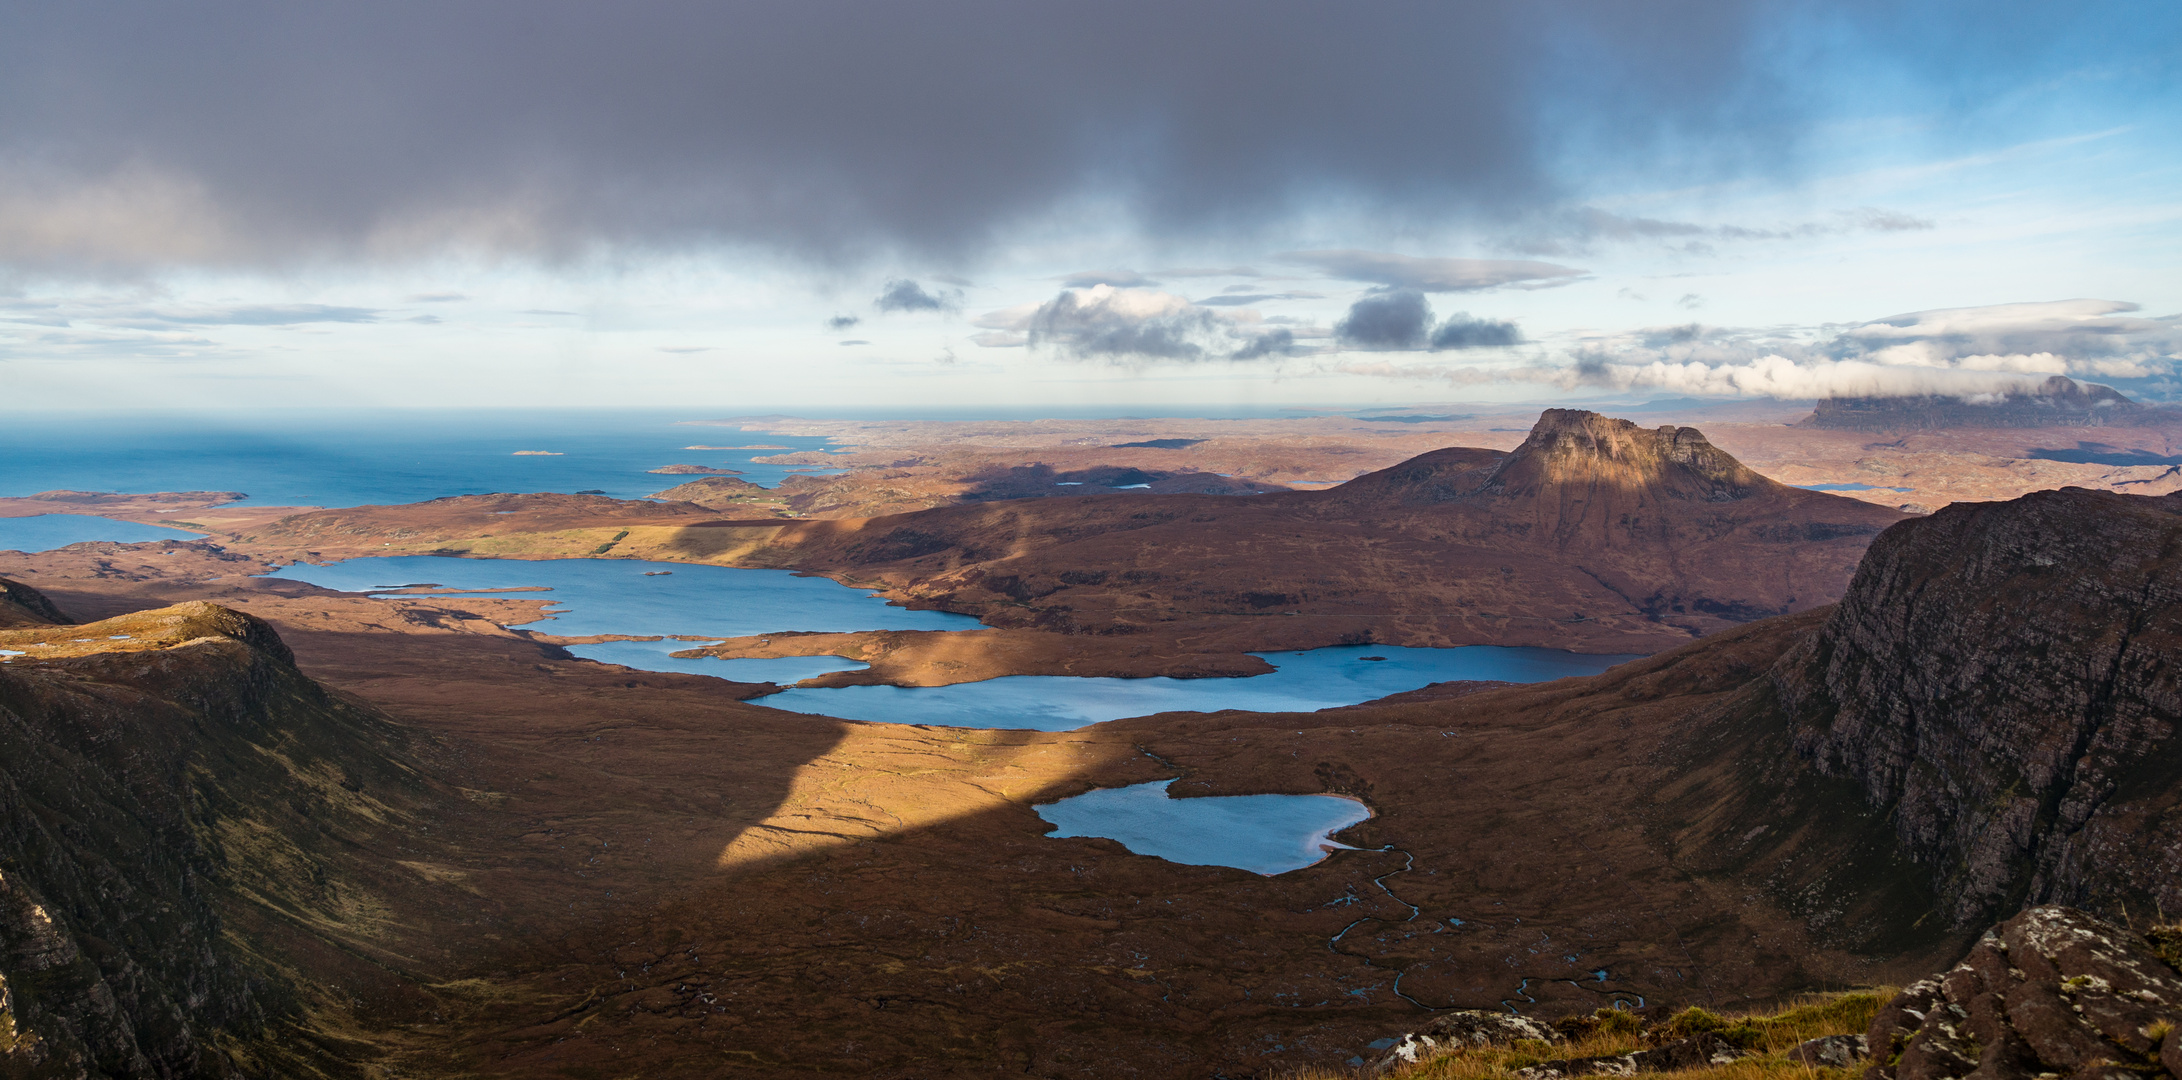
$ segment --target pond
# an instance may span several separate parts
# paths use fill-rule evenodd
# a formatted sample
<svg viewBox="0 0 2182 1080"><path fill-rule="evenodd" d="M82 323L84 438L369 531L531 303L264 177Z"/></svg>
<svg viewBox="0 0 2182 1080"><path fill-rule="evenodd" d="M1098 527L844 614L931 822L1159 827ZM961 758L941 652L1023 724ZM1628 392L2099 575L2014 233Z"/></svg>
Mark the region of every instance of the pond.
<svg viewBox="0 0 2182 1080"><path fill-rule="evenodd" d="M889 604L869 591L787 571L614 559L504 560L430 556L392 556L353 559L326 565L294 564L269 575L344 591L388 594L458 591L466 594L550 601L549 620L524 624L523 629L567 637L602 635L675 635L712 640L787 631L838 632L868 630L969 630L982 626L974 617L935 611L917 611ZM649 660L633 651L612 661L647 670L684 670L707 661L674 661L665 652L693 647L686 642L668 642ZM837 671L860 666L835 660Z"/></svg>
<svg viewBox="0 0 2182 1080"><path fill-rule="evenodd" d="M1304 651L1254 653L1277 668L1273 673L1241 678L1112 678L1060 676L1010 676L938 687L857 686L834 688L792 688L762 700L768 706L850 719L954 727L1068 730L1110 720L1170 711L1306 711L1355 704L1445 681L1478 680L1532 682L1597 673L1636 656L1580 654L1542 648L1482 646L1431 649L1357 644Z"/></svg>
<svg viewBox="0 0 2182 1080"><path fill-rule="evenodd" d="M1057 826L1051 837L1096 837L1117 840L1132 852L1182 864L1229 866L1269 876L1308 866L1345 847L1330 836L1371 816L1362 802L1338 796L1270 794L1174 798L1166 791L1172 781L1158 781L1119 788L1095 790L1036 808L1041 818Z"/></svg>

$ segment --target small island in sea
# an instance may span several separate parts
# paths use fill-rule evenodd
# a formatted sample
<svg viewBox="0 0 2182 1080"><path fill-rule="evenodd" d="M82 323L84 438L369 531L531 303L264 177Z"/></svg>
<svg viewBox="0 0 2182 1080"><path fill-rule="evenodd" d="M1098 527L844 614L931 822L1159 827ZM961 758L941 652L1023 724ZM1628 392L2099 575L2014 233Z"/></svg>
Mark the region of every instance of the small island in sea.
<svg viewBox="0 0 2182 1080"><path fill-rule="evenodd" d="M684 475L742 475L740 470L721 468L691 464L677 463L647 471L653 474Z"/></svg>

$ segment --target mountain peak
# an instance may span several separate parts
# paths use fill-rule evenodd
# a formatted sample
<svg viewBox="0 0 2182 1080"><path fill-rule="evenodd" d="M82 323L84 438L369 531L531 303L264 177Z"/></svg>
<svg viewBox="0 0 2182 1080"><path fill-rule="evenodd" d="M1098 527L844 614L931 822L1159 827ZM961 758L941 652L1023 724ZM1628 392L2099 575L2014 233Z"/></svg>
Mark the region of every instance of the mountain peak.
<svg viewBox="0 0 2182 1080"><path fill-rule="evenodd" d="M1716 502L1732 501L1778 487L1711 443L1695 428L1666 425L1654 430L1585 410L1545 409L1526 440L1502 462L1481 490L1492 495L1531 496L1552 488L1574 485L1652 491L1671 498Z"/></svg>

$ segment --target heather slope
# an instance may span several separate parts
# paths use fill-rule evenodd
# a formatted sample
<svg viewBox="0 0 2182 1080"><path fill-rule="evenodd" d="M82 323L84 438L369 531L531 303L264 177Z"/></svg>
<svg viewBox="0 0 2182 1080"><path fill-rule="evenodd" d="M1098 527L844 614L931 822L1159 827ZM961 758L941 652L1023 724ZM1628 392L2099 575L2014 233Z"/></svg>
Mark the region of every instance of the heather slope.
<svg viewBox="0 0 2182 1080"><path fill-rule="evenodd" d="M0 647L20 654L0 665L0 963L16 1038L0 1052L0 1074L70 1076L199 1076L340 1074L372 1056L366 1045L345 1040L350 1001L402 969L408 941L389 913L389 897L420 902L434 893L392 856L405 846L419 860L432 846L417 833L446 797L408 761L418 744L383 719L302 677L274 630L249 615L205 603L189 603L81 625L0 629Z"/></svg>

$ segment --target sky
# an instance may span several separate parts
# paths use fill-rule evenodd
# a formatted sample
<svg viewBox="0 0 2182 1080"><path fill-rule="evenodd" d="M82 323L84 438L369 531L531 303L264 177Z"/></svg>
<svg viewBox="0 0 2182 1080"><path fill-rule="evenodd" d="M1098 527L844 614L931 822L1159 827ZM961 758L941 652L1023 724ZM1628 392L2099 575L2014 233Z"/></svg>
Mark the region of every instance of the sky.
<svg viewBox="0 0 2182 1080"><path fill-rule="evenodd" d="M2182 6L2166 0L2105 3L1518 0L1017 3L462 3L0 3L0 404L38 408L378 405L669 406L770 410L1379 405L1697 397L2003 392L2064 373L2159 402L2182 399Z"/></svg>

